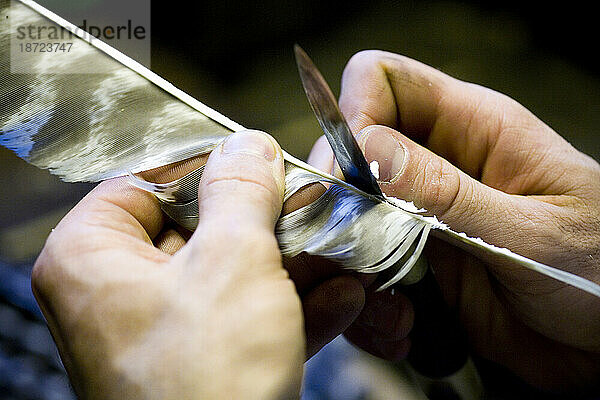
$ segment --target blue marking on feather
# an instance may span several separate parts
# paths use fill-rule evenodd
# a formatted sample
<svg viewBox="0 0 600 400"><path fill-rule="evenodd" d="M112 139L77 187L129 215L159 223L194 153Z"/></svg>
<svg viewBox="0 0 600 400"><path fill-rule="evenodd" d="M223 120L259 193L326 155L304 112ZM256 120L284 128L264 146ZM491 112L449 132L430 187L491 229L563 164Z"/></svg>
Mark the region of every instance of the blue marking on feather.
<svg viewBox="0 0 600 400"><path fill-rule="evenodd" d="M34 117L25 119L17 123L15 127L11 128L10 125L0 130L0 145L1 145L13 151L21 158L27 160L35 144L35 140L32 139L38 132L42 126L46 124L51 117L51 113L36 114Z"/></svg>

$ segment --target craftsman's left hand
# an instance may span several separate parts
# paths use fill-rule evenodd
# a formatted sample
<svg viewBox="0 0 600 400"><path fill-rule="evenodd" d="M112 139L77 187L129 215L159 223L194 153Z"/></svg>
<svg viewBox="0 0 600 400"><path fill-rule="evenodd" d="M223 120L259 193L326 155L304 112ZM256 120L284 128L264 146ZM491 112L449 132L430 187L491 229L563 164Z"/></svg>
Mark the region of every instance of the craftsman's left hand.
<svg viewBox="0 0 600 400"><path fill-rule="evenodd" d="M82 398L155 398L159 399L236 398L255 399L288 398L299 395L304 359L346 329L362 309L365 294L361 283L353 276L318 276L302 268L292 269L295 285L284 268L274 234L274 225L281 212L284 186L283 158L279 145L267 135L256 132L235 133L210 155L199 189L199 226L187 243L184 235L166 224L156 198L130 185L122 178L101 183L69 213L51 234L35 266L33 277L34 292L45 315L77 394ZM174 173L163 169L155 174L161 175Z"/></svg>

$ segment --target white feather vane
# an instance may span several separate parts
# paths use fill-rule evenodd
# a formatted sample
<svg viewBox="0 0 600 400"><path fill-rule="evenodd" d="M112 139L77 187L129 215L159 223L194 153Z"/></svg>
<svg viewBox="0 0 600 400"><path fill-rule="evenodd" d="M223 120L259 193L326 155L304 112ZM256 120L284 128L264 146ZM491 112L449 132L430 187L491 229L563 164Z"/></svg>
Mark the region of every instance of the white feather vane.
<svg viewBox="0 0 600 400"><path fill-rule="evenodd" d="M194 230L198 222L198 202L197 191L203 168L199 168L170 183L147 182L132 174L208 153L231 133L244 128L194 99L138 63L102 42L84 35L73 25L30 0L0 2L0 143L33 165L49 170L66 181L98 181L127 174L132 184L157 196L165 213L185 228ZM453 231L434 217L424 217L412 204L392 199L382 200L369 195L330 175L322 172L284 152L286 172L286 200L301 188L316 181L332 184L318 200L278 219L276 233L282 254L292 256L304 252L329 258L352 270L369 273L394 271L380 290L390 286L407 275L418 259L431 231L446 240L476 253L483 251L579 288L600 297L600 285L585 279ZM9 46L16 24L8 24L5 19L27 23L48 20L81 36L73 38L89 46L76 57L62 57L60 63L54 60L50 70L43 55L36 54L30 61L35 73L24 73L10 65ZM103 65L104 74L72 74L73 63Z"/></svg>

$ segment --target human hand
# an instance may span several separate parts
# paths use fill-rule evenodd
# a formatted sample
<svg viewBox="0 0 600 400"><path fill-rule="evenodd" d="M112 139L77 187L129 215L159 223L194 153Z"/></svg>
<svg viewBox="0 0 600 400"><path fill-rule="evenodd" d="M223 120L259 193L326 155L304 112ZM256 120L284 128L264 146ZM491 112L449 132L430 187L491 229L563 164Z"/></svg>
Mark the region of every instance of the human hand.
<svg viewBox="0 0 600 400"><path fill-rule="evenodd" d="M600 168L597 162L576 150L550 128L514 100L489 89L454 79L437 70L405 57L380 51L368 51L354 55L343 74L340 106L369 162L376 160L380 166L380 184L385 194L407 200L427 209L453 228L533 259L574 273L596 282L600 282ZM579 290L517 266L492 262L483 255L479 259L433 238L426 252L448 303L457 310L475 353L508 367L531 384L548 389L588 388L597 384L600 376L600 300ZM405 298L384 293L368 293L364 312L347 332L349 339L371 353L389 359L401 359L409 350L409 340L405 339L412 323L411 305ZM335 170L331 153L323 137L315 145L309 161L325 170Z"/></svg>
<svg viewBox="0 0 600 400"><path fill-rule="evenodd" d="M360 281L353 277L325 275L300 268L292 268L297 287L284 270L274 233L274 225L281 211L284 185L284 173L281 149L275 141L260 133L246 132L232 135L210 155L199 189L199 226L186 244L189 235L166 223L156 198L129 185L124 178L101 183L65 217L51 234L35 266L32 278L34 292L47 321L77 394L83 398L158 398L162 399L223 398L289 398L298 396L306 353L311 354L346 329L362 308L364 292ZM182 172L182 163L146 173L144 177L158 182L171 180Z"/></svg>

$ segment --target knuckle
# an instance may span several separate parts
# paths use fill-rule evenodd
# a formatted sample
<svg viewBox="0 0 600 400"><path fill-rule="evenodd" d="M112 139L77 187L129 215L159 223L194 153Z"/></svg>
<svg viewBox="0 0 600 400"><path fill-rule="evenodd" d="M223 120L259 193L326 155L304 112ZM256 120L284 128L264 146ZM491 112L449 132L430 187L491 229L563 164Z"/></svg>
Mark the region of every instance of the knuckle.
<svg viewBox="0 0 600 400"><path fill-rule="evenodd" d="M200 196L204 199L227 192L248 194L254 197L266 199L279 198L279 189L271 172L252 163L245 164L235 164L222 169L216 174L212 174L203 179Z"/></svg>
<svg viewBox="0 0 600 400"><path fill-rule="evenodd" d="M232 207L234 206L239 207L241 212L242 208L241 203L244 203L244 209L248 210L247 206L258 212L268 210L270 214L277 215L281 212L282 198L275 184L271 184L258 180L228 177L228 178L213 179L206 183L201 191L200 204L201 212L206 209L213 210L217 207L221 207L225 204Z"/></svg>
<svg viewBox="0 0 600 400"><path fill-rule="evenodd" d="M351 75L357 77L370 73L375 69L381 67L380 62L386 52L378 50L363 50L356 53L350 58L345 67L342 76L342 86L349 77Z"/></svg>
<svg viewBox="0 0 600 400"><path fill-rule="evenodd" d="M562 212L560 213L554 213L549 219L555 229L548 230L555 234L554 241L563 245L560 247L569 247L569 254L581 256L588 263L600 254L600 217L586 213L568 212Z"/></svg>
<svg viewBox="0 0 600 400"><path fill-rule="evenodd" d="M442 214L446 214L451 211L462 210L466 200L468 191L465 190L461 190L461 179L458 171L454 168L444 162L440 161L436 189L436 200L442 209Z"/></svg>
<svg viewBox="0 0 600 400"><path fill-rule="evenodd" d="M350 59L347 64L348 66L361 65L365 63L374 63L379 57L382 53L380 50L361 50L353 55Z"/></svg>
<svg viewBox="0 0 600 400"><path fill-rule="evenodd" d="M435 157L424 161L424 165L420 168L417 168L413 185L419 185L412 190L419 190L422 194L422 206L440 217L444 218L447 214L452 213L461 208L461 204L464 204L465 191L461 189L461 179L458 170L440 158Z"/></svg>
<svg viewBox="0 0 600 400"><path fill-rule="evenodd" d="M269 193L273 191L273 187L265 180L257 178L238 175L228 175L226 176L211 177L204 182L203 189L208 193L220 193L224 188L234 191L259 191Z"/></svg>
<svg viewBox="0 0 600 400"><path fill-rule="evenodd" d="M264 229L243 224L229 223L231 224L221 224L219 227L209 226L203 232L203 240L197 243L201 247L200 251L207 259L217 263L221 260L229 262L242 259L245 264L252 264L264 261L266 257L274 257L273 261L280 262L280 254L274 233ZM223 251L226 246L227 252Z"/></svg>

